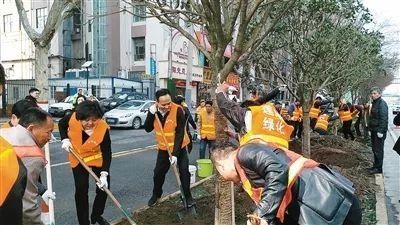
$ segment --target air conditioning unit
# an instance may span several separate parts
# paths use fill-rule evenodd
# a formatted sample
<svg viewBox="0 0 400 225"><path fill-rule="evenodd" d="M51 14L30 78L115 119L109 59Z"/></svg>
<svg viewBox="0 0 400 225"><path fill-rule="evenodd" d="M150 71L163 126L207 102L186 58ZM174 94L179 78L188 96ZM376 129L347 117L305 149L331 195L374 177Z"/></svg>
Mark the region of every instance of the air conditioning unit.
<svg viewBox="0 0 400 225"><path fill-rule="evenodd" d="M127 79L127 72L124 70L120 71L118 71L118 77L121 78Z"/></svg>

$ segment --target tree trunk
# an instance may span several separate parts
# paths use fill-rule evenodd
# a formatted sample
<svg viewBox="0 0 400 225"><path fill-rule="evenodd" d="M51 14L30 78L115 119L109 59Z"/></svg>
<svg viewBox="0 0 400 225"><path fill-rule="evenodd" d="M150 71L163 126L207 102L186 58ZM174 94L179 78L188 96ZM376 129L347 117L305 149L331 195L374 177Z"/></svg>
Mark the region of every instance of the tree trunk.
<svg viewBox="0 0 400 225"><path fill-rule="evenodd" d="M303 112L303 126L302 145L302 155L308 158L311 156L310 145L310 133L311 129L310 126L310 121L309 112Z"/></svg>
<svg viewBox="0 0 400 225"><path fill-rule="evenodd" d="M215 186L215 225L235 225L235 220L233 187L232 182L224 180L218 173L217 178ZM215 87L212 87L210 91L211 98L213 99L213 103L215 112L216 120L216 142L215 144L216 148L220 148L224 149L228 146L230 146L229 141L229 136L224 132L224 128L227 127L227 120L222 114L217 104L216 100ZM219 71L218 66L212 67L213 71L213 83L217 83L222 82L216 80Z"/></svg>
<svg viewBox="0 0 400 225"><path fill-rule="evenodd" d="M48 56L51 43L46 46L42 46L36 43L35 48L35 87L39 89L41 93L40 96L40 100L38 101L45 103L46 105L49 98L49 84L48 80L49 76L48 71L48 65L49 63Z"/></svg>

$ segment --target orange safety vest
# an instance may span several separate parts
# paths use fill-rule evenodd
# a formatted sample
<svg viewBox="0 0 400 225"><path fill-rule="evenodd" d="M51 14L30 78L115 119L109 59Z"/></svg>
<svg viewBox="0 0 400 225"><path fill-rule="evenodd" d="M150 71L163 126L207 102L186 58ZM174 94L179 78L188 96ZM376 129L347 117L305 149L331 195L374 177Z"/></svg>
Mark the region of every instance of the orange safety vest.
<svg viewBox="0 0 400 225"><path fill-rule="evenodd" d="M287 206L291 203L293 199L291 189L300 174L304 168L313 168L318 166L320 164L313 160L305 158L298 154L289 150L285 150L281 149L286 155L290 160L289 164L288 179L287 188L285 193L280 204L276 217L283 223L286 210ZM243 188L257 205L261 200L262 193L264 189L262 186L257 188L252 186L251 181L247 177L244 170L241 166L238 159L237 155L239 151L236 153L235 162L235 167L237 171L242 184Z"/></svg>
<svg viewBox="0 0 400 225"><path fill-rule="evenodd" d="M295 107L295 109L292 114L291 120L294 121L300 121L302 117L302 107Z"/></svg>
<svg viewBox="0 0 400 225"><path fill-rule="evenodd" d="M314 107L315 103L316 102L314 102L310 110L309 115L310 118L314 118L317 119L320 113L321 112L319 106L318 108Z"/></svg>
<svg viewBox="0 0 400 225"><path fill-rule="evenodd" d="M252 126L251 131L248 132L241 138L240 143L241 146L251 141L256 139L260 139L265 142L274 143L279 146L284 148L288 148L288 142L290 138L292 132L294 128L286 123L277 111L272 103L267 103L260 106L253 106L248 108L251 110L252 116Z"/></svg>
<svg viewBox="0 0 400 225"><path fill-rule="evenodd" d="M178 105L173 103L171 103L171 107L168 115L165 122L164 126L161 128L159 124L155 119L153 124L156 135L157 145L158 143L158 149L167 151L166 150L168 149L173 152L174 147L175 135L175 131L177 124L177 120L176 122L178 108L182 108ZM190 140L188 135L186 132L186 128L185 131L184 138L182 143L181 148L183 148L189 144ZM167 142L166 144L163 137L163 132L164 134Z"/></svg>
<svg viewBox="0 0 400 225"><path fill-rule="evenodd" d="M216 140L216 135L215 118L215 114L216 113L212 112L210 114L205 110L204 110L200 112L201 124L201 129L200 131L202 140L203 139L212 140Z"/></svg>
<svg viewBox="0 0 400 225"><path fill-rule="evenodd" d="M11 127L10 122L5 122L7 123L2 124L0 128L11 128L12 126Z"/></svg>
<svg viewBox="0 0 400 225"><path fill-rule="evenodd" d="M282 108L280 113L283 118L286 119L287 119L289 114L288 113L288 109L284 108Z"/></svg>
<svg viewBox="0 0 400 225"><path fill-rule="evenodd" d="M2 206L9 194L18 178L20 168L17 157L12 145L6 141L3 137L0 137L0 181L1 179L0 186L0 206Z"/></svg>
<svg viewBox="0 0 400 225"><path fill-rule="evenodd" d="M108 124L102 119L98 121L94 128L93 133L83 144L82 135L83 129L81 124L76 118L76 113L74 112L71 117L69 121L69 125L68 136L73 146L74 150L88 166L101 167L103 163L102 153L101 151L100 144L102 143L104 136L106 132L109 128ZM79 163L79 162L72 153L69 153L69 161L72 168L75 168Z"/></svg>
<svg viewBox="0 0 400 225"><path fill-rule="evenodd" d="M329 130L328 129L329 121L329 115L325 114L323 114L319 116L317 122L315 126L315 128L319 128L325 131Z"/></svg>
<svg viewBox="0 0 400 225"><path fill-rule="evenodd" d="M338 111L339 116L341 121L344 122L352 120L352 116L349 110L342 110Z"/></svg>

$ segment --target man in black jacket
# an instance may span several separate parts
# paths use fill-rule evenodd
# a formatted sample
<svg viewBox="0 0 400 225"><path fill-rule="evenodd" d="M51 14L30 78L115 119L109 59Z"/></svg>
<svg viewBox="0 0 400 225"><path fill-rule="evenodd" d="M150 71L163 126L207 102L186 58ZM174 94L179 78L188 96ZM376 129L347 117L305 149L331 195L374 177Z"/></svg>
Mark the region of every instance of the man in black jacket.
<svg viewBox="0 0 400 225"><path fill-rule="evenodd" d="M388 107L385 101L381 97L381 89L378 87L373 87L370 93L373 100L370 112L368 123L368 127L371 133L371 138L372 150L374 154L374 164L369 173L373 174L382 173L383 158L384 154L383 152L384 148L384 141L385 141L388 128Z"/></svg>
<svg viewBox="0 0 400 225"><path fill-rule="evenodd" d="M154 130L158 147L158 151L156 163L154 170L153 181L154 183L152 196L148 202L148 206L154 206L162 196L162 187L164 183L166 175L171 165L174 166L176 163L179 170L181 185L186 198L187 208L192 207L194 204L190 189L190 175L188 167L189 163L188 154L186 148L190 141L185 129L186 122L184 112L182 108L171 101L171 96L168 89L160 89L155 93L156 103L150 107L144 125L145 131L149 133ZM155 115L160 119L161 127L159 125ZM172 157L169 156L167 150L171 151ZM166 139L168 143L164 143ZM162 136L164 135L165 139Z"/></svg>
<svg viewBox="0 0 400 225"><path fill-rule="evenodd" d="M39 107L37 101L40 95L40 93L39 89L35 88L31 88L29 91L29 95L24 98L31 101L32 101L32 103L36 106L34 107Z"/></svg>
<svg viewBox="0 0 400 225"><path fill-rule="evenodd" d="M255 215L258 219L257 224L282 225L357 225L361 224L361 209L351 182L341 175L333 171L324 165L302 157L294 152L274 147L266 143L249 143L242 146L237 150L233 151L226 149L213 151L213 157L217 169L224 179L243 184L244 189L250 196L256 204ZM300 169L296 170L297 162L301 162ZM295 176L291 179L293 172Z"/></svg>

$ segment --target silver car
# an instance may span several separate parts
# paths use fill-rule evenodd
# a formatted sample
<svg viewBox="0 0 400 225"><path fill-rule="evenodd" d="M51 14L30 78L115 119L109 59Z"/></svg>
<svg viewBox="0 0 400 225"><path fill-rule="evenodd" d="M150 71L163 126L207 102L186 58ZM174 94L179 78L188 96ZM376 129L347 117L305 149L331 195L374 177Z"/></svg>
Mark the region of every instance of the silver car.
<svg viewBox="0 0 400 225"><path fill-rule="evenodd" d="M155 101L145 100L131 100L122 104L116 108L109 111L104 114L104 118L110 127L130 127L134 129L138 129L143 126L146 118L149 107L155 103Z"/></svg>

